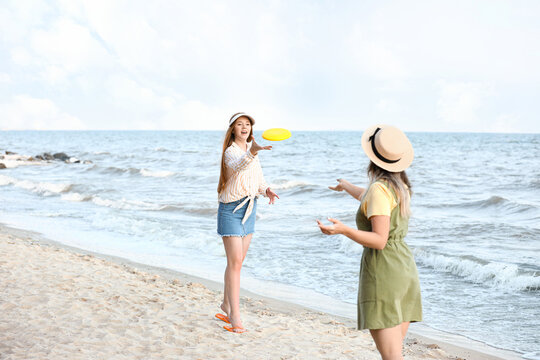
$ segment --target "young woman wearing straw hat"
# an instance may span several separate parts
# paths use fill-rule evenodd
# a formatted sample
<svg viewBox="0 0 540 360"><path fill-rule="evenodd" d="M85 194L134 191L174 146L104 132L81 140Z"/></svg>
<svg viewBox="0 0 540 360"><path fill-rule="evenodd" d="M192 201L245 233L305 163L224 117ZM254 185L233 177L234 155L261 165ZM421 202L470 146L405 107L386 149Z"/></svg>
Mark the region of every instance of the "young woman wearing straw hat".
<svg viewBox="0 0 540 360"><path fill-rule="evenodd" d="M239 310L240 276L241 268L249 247L254 231L256 215L257 199L259 195L268 196L272 205L278 196L269 188L264 179L258 156L258 152L262 150L271 150L271 146L261 146L254 140L252 127L255 122L252 117L244 113L238 113L233 115L229 121L229 126L224 139L219 183L218 187L219 203L217 223L217 233L222 236L227 258L227 265L224 277L224 298L220 308L228 315L216 314L217 318L230 324L232 326L223 326L226 330L237 333L244 332Z"/></svg>
<svg viewBox="0 0 540 360"><path fill-rule="evenodd" d="M328 219L334 224L325 226L318 220L319 227L324 234L330 235L341 234L364 246L360 267L358 301L358 329L369 329L383 359L402 359L402 345L410 322L422 321L422 310L420 289L417 268L411 251L403 239L407 233L410 208L411 185L405 172L412 162L414 155L412 146L404 133L395 127L384 125L377 125L365 130L361 140L364 151L371 161L368 167L368 173L370 184L367 190L354 185L343 179L338 179L338 185L329 188L336 191L345 191L361 202L356 215L357 229L350 228L336 219Z"/></svg>

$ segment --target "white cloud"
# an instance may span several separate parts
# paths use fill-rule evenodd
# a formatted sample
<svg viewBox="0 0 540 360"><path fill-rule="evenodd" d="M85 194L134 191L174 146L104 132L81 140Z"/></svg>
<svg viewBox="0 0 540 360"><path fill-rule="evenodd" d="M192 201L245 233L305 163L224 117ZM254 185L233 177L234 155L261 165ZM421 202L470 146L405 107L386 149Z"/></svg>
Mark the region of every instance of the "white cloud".
<svg viewBox="0 0 540 360"><path fill-rule="evenodd" d="M385 99L379 99L376 104L376 108L381 111L384 112L389 112L394 113L397 111L398 107L396 104L394 100L383 98Z"/></svg>
<svg viewBox="0 0 540 360"><path fill-rule="evenodd" d="M409 76L409 71L408 71L403 58L399 56L395 45L384 40L373 34L369 28L356 24L346 42L346 48L352 53L353 69L369 76L385 80L391 80L400 79Z"/></svg>
<svg viewBox="0 0 540 360"><path fill-rule="evenodd" d="M114 76L107 82L106 87L110 97L110 101L119 107L123 108L125 112L132 120L133 128L141 130L167 130L186 129L191 130L205 128L220 128L223 120L227 115L223 109L215 108L207 105L200 101L187 99L182 95L171 90L155 89L141 84L125 76Z"/></svg>
<svg viewBox="0 0 540 360"><path fill-rule="evenodd" d="M60 67L65 71L69 73L77 72L92 66L107 66L111 60L107 52L98 41L94 39L89 30L85 27L75 23L69 19L61 18L54 23L49 30L38 30L31 36L31 47L38 57L36 61L41 62L46 61L47 65Z"/></svg>
<svg viewBox="0 0 540 360"><path fill-rule="evenodd" d="M11 76L7 73L0 73L0 83L11 83Z"/></svg>
<svg viewBox="0 0 540 360"><path fill-rule="evenodd" d="M0 39L7 44L20 44L26 41L28 36L34 29L46 26L48 19L54 9L47 1L39 0L28 1L12 0L2 2L0 9Z"/></svg>
<svg viewBox="0 0 540 360"><path fill-rule="evenodd" d="M193 100L191 101L186 101L181 103L175 104L174 108L169 111L159 120L157 125L162 129L178 129L195 130L203 128L226 128L223 124L223 120L228 118L223 110L210 107L202 102Z"/></svg>
<svg viewBox="0 0 540 360"><path fill-rule="evenodd" d="M145 3L120 1L119 2L90 0L83 1L85 14L89 29L100 37L114 55L119 64L128 71L134 73L140 72L145 73L168 75L175 73L175 67L182 67L184 63L196 64L197 54L178 51L182 44L190 40L190 34L186 32L178 35L167 31L158 31L155 27L173 22L175 27L166 29L182 28L186 26L182 18L170 17L166 12L167 4L154 5L159 9L149 12ZM160 17L155 24L151 24L149 19L156 11ZM181 14L186 13L189 7L185 7ZM205 46L202 42L199 47L204 48ZM195 22L196 18L190 20Z"/></svg>
<svg viewBox="0 0 540 360"><path fill-rule="evenodd" d="M9 103L0 103L0 113L2 116L0 127L1 130L24 130L28 129L35 130L81 130L86 128L83 122L77 118L64 112L54 103L48 99L35 98L25 95L18 95L13 97Z"/></svg>
<svg viewBox="0 0 540 360"><path fill-rule="evenodd" d="M512 114L500 114L495 120L491 126L489 130L494 132L511 133L520 132L524 131L520 124L520 120L516 115Z"/></svg>
<svg viewBox="0 0 540 360"><path fill-rule="evenodd" d="M108 93L109 101L116 106L123 108L124 116L131 119L131 128L139 130L187 130L210 129L226 129L228 120L231 114L240 111L248 112L257 119L257 129L263 129L279 123L283 127L287 127L287 123L283 120L284 116L276 109L266 107L262 104L253 104L249 107L243 106L239 109L237 105L217 106L209 105L200 100L190 99L172 89L156 88L139 83L125 76L116 75L110 78L105 85Z"/></svg>
<svg viewBox="0 0 540 360"><path fill-rule="evenodd" d="M46 67L41 73L42 78L52 85L65 84L67 79L68 73L63 67L55 65L51 65Z"/></svg>
<svg viewBox="0 0 540 360"><path fill-rule="evenodd" d="M161 112L171 108L176 100L174 95L165 95L161 96L157 94L155 90L150 87L145 86L126 76L115 75L109 78L105 87L110 95L110 101L119 106L125 109L133 110L136 105L136 112Z"/></svg>
<svg viewBox="0 0 540 360"><path fill-rule="evenodd" d="M26 66L33 64L33 58L29 51L25 48L21 46L17 46L17 47L12 48L10 53L11 57L11 59L15 65Z"/></svg>
<svg viewBox="0 0 540 360"><path fill-rule="evenodd" d="M418 0L413 7L405 2L313 2L306 0L295 2L256 2L241 0L200 2L159 0L151 4L141 0L80 0L20 1L12 0L0 9L0 63L5 64L10 83L0 80L0 98L8 99L18 92L49 99L92 128L187 128L222 129L222 120L239 109L257 114L259 126L274 126L277 121L295 129L349 128L363 129L368 121L401 119L412 129L478 131L502 114L512 114L523 129L539 129L534 120L540 116L529 97L519 95L535 88L540 76L540 54L538 42L540 27L533 14L539 12L535 1L516 7L505 1L495 3L485 0L447 3ZM434 92L432 84L441 78L446 79ZM330 125L327 119L337 115L340 121Z"/></svg>
<svg viewBox="0 0 540 360"><path fill-rule="evenodd" d="M485 119L481 117L479 113L484 105L484 102L493 92L492 86L484 83L476 82L455 82L439 81L440 93L440 97L437 103L437 116L447 124L450 125L452 130L463 131L463 129L469 129L480 130Z"/></svg>
<svg viewBox="0 0 540 360"><path fill-rule="evenodd" d="M65 0L56 0L56 4L58 9L60 13L71 17L79 21L85 21L85 12L83 3L81 1Z"/></svg>
<svg viewBox="0 0 540 360"><path fill-rule="evenodd" d="M411 76L418 77L433 76L465 77L474 81L499 79L515 81L540 80L540 71L535 69L535 64L540 63L540 53L538 49L538 39L540 35L540 27L537 20L539 11L538 2L528 1L516 6L510 1L461 1L445 2L426 0L417 0L412 7L410 2L390 1L382 2L366 14L366 18L361 18L352 33L368 44L372 43L375 54L370 56L369 51L361 56L367 58L381 59L381 68L387 66L390 71L400 68Z"/></svg>

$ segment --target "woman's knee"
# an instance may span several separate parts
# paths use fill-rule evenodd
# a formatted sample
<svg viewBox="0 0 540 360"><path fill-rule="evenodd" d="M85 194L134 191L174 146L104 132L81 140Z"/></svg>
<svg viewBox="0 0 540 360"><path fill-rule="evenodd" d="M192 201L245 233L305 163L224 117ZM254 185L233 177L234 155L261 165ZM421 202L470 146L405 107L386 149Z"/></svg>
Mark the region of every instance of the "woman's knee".
<svg viewBox="0 0 540 360"><path fill-rule="evenodd" d="M383 360L402 360L403 358L402 352L401 349L397 350L398 349L387 349L386 351L382 350L384 351L379 350L380 353Z"/></svg>
<svg viewBox="0 0 540 360"><path fill-rule="evenodd" d="M243 255L242 254L238 255L228 256L228 264L229 268L233 271L238 271L241 269L243 261Z"/></svg>
<svg viewBox="0 0 540 360"><path fill-rule="evenodd" d="M397 346L397 344L377 344L377 348L380 353L383 360L398 360L403 359L402 350L402 345Z"/></svg>
<svg viewBox="0 0 540 360"><path fill-rule="evenodd" d="M403 339L401 335L401 326L397 326L393 328L382 329L378 330L370 330L371 334L376 344L376 346L381 355L384 360L389 360L402 359L402 353Z"/></svg>

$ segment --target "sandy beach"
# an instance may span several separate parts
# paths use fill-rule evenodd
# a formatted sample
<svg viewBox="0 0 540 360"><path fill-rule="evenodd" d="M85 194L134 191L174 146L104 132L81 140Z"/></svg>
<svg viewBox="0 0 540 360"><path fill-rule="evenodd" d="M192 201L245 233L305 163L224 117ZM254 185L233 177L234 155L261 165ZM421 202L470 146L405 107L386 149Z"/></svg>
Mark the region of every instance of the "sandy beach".
<svg viewBox="0 0 540 360"><path fill-rule="evenodd" d="M0 226L0 359L316 359L379 359L378 354L368 333L356 330L354 321L306 309L296 305L243 292L241 302L244 324L248 330L245 334L231 334L221 327L225 324L214 318L222 297L219 284L167 270L136 264L125 260L67 247L41 237L35 233ZM437 342L411 334L406 341L404 354L406 359L494 359L498 357Z"/></svg>

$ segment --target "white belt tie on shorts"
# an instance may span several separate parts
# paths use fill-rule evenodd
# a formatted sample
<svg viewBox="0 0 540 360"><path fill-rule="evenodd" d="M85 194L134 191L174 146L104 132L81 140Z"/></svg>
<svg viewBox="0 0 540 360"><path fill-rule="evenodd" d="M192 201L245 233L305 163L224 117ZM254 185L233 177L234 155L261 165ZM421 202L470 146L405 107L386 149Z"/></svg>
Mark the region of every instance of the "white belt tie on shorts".
<svg viewBox="0 0 540 360"><path fill-rule="evenodd" d="M233 213L240 209L249 201L247 209L245 214L242 220L242 224L246 224L245 223L251 214L253 209L255 200L257 196L255 195L248 195L233 211Z"/></svg>

